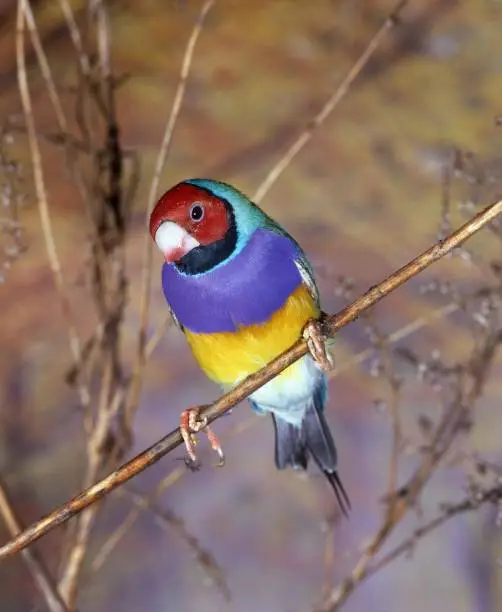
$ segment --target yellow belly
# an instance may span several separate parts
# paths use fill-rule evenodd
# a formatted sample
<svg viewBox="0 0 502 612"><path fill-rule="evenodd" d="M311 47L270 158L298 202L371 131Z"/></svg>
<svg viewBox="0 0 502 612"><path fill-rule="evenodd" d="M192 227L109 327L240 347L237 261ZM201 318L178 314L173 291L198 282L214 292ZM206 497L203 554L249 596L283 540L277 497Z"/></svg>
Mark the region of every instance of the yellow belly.
<svg viewBox="0 0 502 612"><path fill-rule="evenodd" d="M315 303L304 284L302 284L287 300L282 308L275 313L266 323L239 328L237 332L225 332L206 334L198 334L185 330L186 337L196 359L206 375L214 381L224 386L233 386L245 377L263 367L271 360L286 349L298 339L304 326L309 319L318 317L319 313ZM280 377L287 377L293 373L294 364L282 373Z"/></svg>

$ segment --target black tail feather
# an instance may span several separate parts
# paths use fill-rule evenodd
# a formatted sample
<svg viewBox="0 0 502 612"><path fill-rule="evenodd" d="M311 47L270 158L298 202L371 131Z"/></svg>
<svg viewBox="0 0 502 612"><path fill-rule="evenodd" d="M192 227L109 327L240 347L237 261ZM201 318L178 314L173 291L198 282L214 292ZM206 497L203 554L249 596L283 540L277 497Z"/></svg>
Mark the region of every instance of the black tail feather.
<svg viewBox="0 0 502 612"><path fill-rule="evenodd" d="M351 506L350 500L341 481L337 471L337 453L330 430L323 413L321 398L316 396L307 410L300 427L291 424L273 415L273 420L275 428L275 462L278 469L282 469L288 466L307 470L308 454L312 457L331 485L343 514L347 517Z"/></svg>
<svg viewBox="0 0 502 612"><path fill-rule="evenodd" d="M278 469L283 469L289 466L296 468L307 469L308 461L307 451L305 443L302 437L302 430L272 414L275 431L275 464Z"/></svg>
<svg viewBox="0 0 502 612"><path fill-rule="evenodd" d="M315 455L312 456L327 479L334 492L343 515L347 518L349 517L349 512L351 509L351 503L347 493L336 470L331 472L323 468L317 460Z"/></svg>

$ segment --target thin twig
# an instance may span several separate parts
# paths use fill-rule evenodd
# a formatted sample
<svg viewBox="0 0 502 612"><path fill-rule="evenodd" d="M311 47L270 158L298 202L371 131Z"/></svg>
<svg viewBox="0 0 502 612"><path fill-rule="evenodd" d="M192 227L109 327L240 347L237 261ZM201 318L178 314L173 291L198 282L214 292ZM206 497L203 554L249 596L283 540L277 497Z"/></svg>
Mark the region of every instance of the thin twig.
<svg viewBox="0 0 502 612"><path fill-rule="evenodd" d="M51 576L43 561L34 549L24 549L21 553L32 576L43 597L49 612L68 612L67 608L62 598L57 589L57 585ZM0 480L0 514L11 535L15 536L22 531L22 527L10 501L4 484Z"/></svg>
<svg viewBox="0 0 502 612"><path fill-rule="evenodd" d="M395 492L388 501L387 511L380 527L348 576L324 598L322 602L315 608L315 612L333 612L339 609L355 591L356 587L368 577L373 560L411 508L416 504L418 497L434 471L447 454L452 444L465 422L467 405L472 407L482 394L490 369L502 341L502 333L486 335L483 346L473 348L472 363L472 380L470 385L459 383L449 407L444 413L437 427L426 452L419 466L405 485Z"/></svg>
<svg viewBox="0 0 502 612"><path fill-rule="evenodd" d="M178 516L176 513L169 509L162 507L146 496L124 488L120 490L122 491L133 500L134 504L142 510L149 510L153 515L156 523L164 530L174 529L193 554L198 564L207 575L212 583L214 583L221 592L226 601L231 601L231 593L223 572L213 555L202 547L198 539L189 532L182 517Z"/></svg>
<svg viewBox="0 0 502 612"><path fill-rule="evenodd" d="M89 58L84 48L81 35L74 16L73 10L68 0L59 0L59 3L64 15L67 24L71 39L75 48L76 54L82 74L87 77L90 75L91 69Z"/></svg>
<svg viewBox="0 0 502 612"><path fill-rule="evenodd" d="M383 367L383 375L387 382L389 389L389 398L388 403L392 429L391 448L389 459L388 494L392 500L392 493L396 490L398 481L399 471L399 458L402 447L402 437L400 413L401 385L396 370L390 347L385 338L385 337L374 329L377 334L377 348L380 352L381 360Z"/></svg>
<svg viewBox="0 0 502 612"><path fill-rule="evenodd" d="M63 142L70 170L75 183L82 198L85 202L86 197L83 180L74 163L75 158L74 149L68 134L68 124L59 95L57 91L48 60L41 42L30 1L26 0L22 4L26 23L48 93L53 106L57 121L64 140ZM89 413L90 397L89 387L85 379L80 378L76 383L77 392L85 414L84 423L87 430L89 429L90 417ZM77 343L72 337L73 331L69 328L70 340L75 368L82 360L83 351L77 336ZM90 209L86 205L86 210Z"/></svg>
<svg viewBox="0 0 502 612"><path fill-rule="evenodd" d="M68 161L77 185L86 203L88 199L82 178L74 164L75 155L67 135L68 125L36 27L28 0L19 3L18 17L21 21L18 31L18 57L20 88L23 101L35 175L35 182L41 209L42 224L49 248L51 267L59 282L60 294L62 290L62 276L51 227L40 157L33 118L25 68L22 10L25 16L42 72L64 141ZM118 409L115 399L121 395L117 389L114 400L110 401L114 365L112 351L107 349L103 357L104 373L100 403L95 421L92 426L90 412L86 412L86 432L89 436L87 471L83 486L88 487L97 479L106 460L105 443ZM60 591L68 607L74 610L78 582L98 507L94 506L81 516L76 528L59 586ZM117 133L110 62L108 23L103 7L100 2L98 6L98 20L99 54L101 71L102 98L106 101L100 100L100 109L105 109L108 130ZM90 75L88 58L81 43L81 37L70 6L65 2L61 2L63 11L76 48L81 70L88 81L88 87L96 94ZM121 149L114 146L118 141L118 135L113 142L108 137L106 151L109 155L110 164L108 173L110 197L116 194L120 200L120 170L115 160L121 160ZM102 277L110 280L106 272L110 267L102 256L103 250L99 241L95 239L95 249L97 261ZM123 290L121 280L114 289L118 292L117 306L111 306L116 320L121 309ZM82 363L82 352L78 344L79 353L74 355L75 364ZM81 397L82 403L86 406L91 402L87 391L87 402ZM79 391L87 388L78 380ZM99 238L96 230L94 238ZM107 311L105 319L110 317ZM91 222L92 229L96 229Z"/></svg>
<svg viewBox="0 0 502 612"><path fill-rule="evenodd" d="M460 309L460 305L456 303L452 302L420 317L396 330L382 339L387 344L391 343L394 344L406 338L427 326L434 320L444 318L456 312ZM345 360L339 364L335 364L335 367L329 373L330 378L337 376L354 366L361 364L373 355L375 351L375 347L370 347Z"/></svg>
<svg viewBox="0 0 502 612"><path fill-rule="evenodd" d="M182 443L181 431L177 428L146 450L129 461L102 480L84 491L29 527L22 533L0 548L0 559L17 552L99 500L116 488L157 461ZM357 299L338 314L326 317L323 323L323 332L325 337L333 337L340 329L356 319L363 312L432 264L459 246L502 212L502 199L483 210L447 238L437 243ZM249 376L230 392L221 396L218 400L202 409L201 414L211 423L307 353L307 343L301 339L259 371ZM420 478L426 478L427 474Z"/></svg>
<svg viewBox="0 0 502 612"><path fill-rule="evenodd" d="M215 0L206 0L202 7L187 44L182 63L179 81L171 111L166 126L157 159L153 177L151 182L146 211L146 226L156 200L161 176L170 148L174 131L184 98L188 76L190 71L196 44L203 27L206 16L215 3ZM142 377L145 361L145 351L149 312L151 279L152 255L152 246L150 237L145 234L143 253L142 276L140 294L140 315L137 352L130 387L128 400L125 411L125 427L130 430L140 394Z"/></svg>
<svg viewBox="0 0 502 612"><path fill-rule="evenodd" d="M326 541L324 547L324 560L323 564L324 568L324 577L322 587L322 591L323 597L326 597L329 593L331 589L333 570L335 563L335 527L336 523L333 517L331 515L326 522L326 527L327 531L326 536Z"/></svg>
<svg viewBox="0 0 502 612"><path fill-rule="evenodd" d="M84 94L92 82L91 59L84 46L79 28L76 21L72 6L67 0L58 0L63 13L70 37L74 47L79 69L79 92L76 103L76 120L81 132L83 138L93 157L96 155L96 146L94 137L90 128L91 122L91 110L88 103L88 96ZM96 103L100 104L101 100Z"/></svg>
<svg viewBox="0 0 502 612"><path fill-rule="evenodd" d="M374 574L402 555L411 552L420 539L434 531L448 521L453 518L461 514L476 510L487 503L498 504L502 499L502 486L497 486L482 492L478 497L474 498L470 497L456 504L448 505L445 511L435 518L414 530L412 535L404 540L396 546L377 562L369 568L365 578L367 578Z"/></svg>
<svg viewBox="0 0 502 612"><path fill-rule="evenodd" d="M27 28L30 34L32 43L35 50L40 69L47 88L48 93L55 112L58 124L62 133L67 135L68 129L68 123L58 94L45 51L41 42L31 5L29 0L23 1L23 10Z"/></svg>
<svg viewBox="0 0 502 612"><path fill-rule="evenodd" d="M402 437L400 416L399 411L400 389L398 384L390 380L390 397L389 402L392 427L392 444L389 462L389 475L388 490L390 495L397 487L399 466L399 457L402 446Z"/></svg>
<svg viewBox="0 0 502 612"><path fill-rule="evenodd" d="M91 564L91 570L94 572L99 570L111 553L116 547L119 542L130 530L135 521L141 514L141 508L135 507L129 513L118 527L103 543ZM145 501L154 503L157 498L167 489L178 481L186 471L185 469L180 467L170 473L159 482L155 488L145 499Z"/></svg>
<svg viewBox="0 0 502 612"><path fill-rule="evenodd" d="M133 508L120 524L114 530L102 543L99 550L93 560L90 567L91 571L95 572L99 571L112 552L113 552L122 539L130 530L140 515L138 508ZM169 488L178 482L177 481L189 472L183 467L172 471L158 483L154 489L147 495L146 500L153 503ZM233 427L229 433L228 438L232 436L240 435L247 431L258 423L258 419L250 418ZM223 441L227 440L227 435L222 436Z"/></svg>
<svg viewBox="0 0 502 612"><path fill-rule="evenodd" d="M166 317L163 321L157 328L149 339L146 345L145 350L145 360L148 360L151 356L159 343L162 339L167 331L171 327L172 321L172 317Z"/></svg>
<svg viewBox="0 0 502 612"><path fill-rule="evenodd" d="M110 425L120 402L120 389L115 396L115 403L109 401L110 392L112 385L113 364L111 355L108 355L103 370L103 379L101 383L101 391L95 424L88 442L88 462L86 475L84 481L84 486L88 487L98 476L104 462L105 456L103 449L105 441L110 430ZM100 505L96 504L88 508L80 517L60 582L60 590L69 608L73 609L76 601L78 581L82 570L92 531Z"/></svg>
<svg viewBox="0 0 502 612"><path fill-rule="evenodd" d="M355 80L363 70L388 31L394 27L399 21L399 16L408 0L401 0L389 15L370 41L365 50L353 65L340 85L327 101L319 112L309 123L305 129L276 164L269 172L253 196L253 201L259 203L295 157L311 139L316 129L321 126L345 96Z"/></svg>
<svg viewBox="0 0 502 612"><path fill-rule="evenodd" d="M74 321L69 299L66 294L65 285L60 261L55 241L49 209L42 164L42 160L37 138L37 132L34 119L26 69L24 42L26 5L27 0L19 0L17 12L16 49L18 84L28 135L39 215L47 254L51 271L59 296L63 312L67 323L70 345L74 361L78 363L81 358L81 344ZM85 406L90 400L89 395L86 389L82 388L82 400Z"/></svg>

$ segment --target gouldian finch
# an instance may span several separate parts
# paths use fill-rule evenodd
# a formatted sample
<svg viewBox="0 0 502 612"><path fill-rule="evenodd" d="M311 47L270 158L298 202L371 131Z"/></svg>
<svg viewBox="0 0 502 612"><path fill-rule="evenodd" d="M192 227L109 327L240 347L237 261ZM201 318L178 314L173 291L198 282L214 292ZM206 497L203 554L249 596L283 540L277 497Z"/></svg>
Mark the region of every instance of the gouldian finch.
<svg viewBox="0 0 502 612"><path fill-rule="evenodd" d="M289 466L306 470L309 456L314 460L333 488L342 511L347 514L350 502L338 474L336 449L324 412L327 399L327 372L331 363L320 332L320 298L312 268L300 246L283 228L238 190L226 183L205 179L191 179L178 184L162 195L151 214L149 232L166 260L161 271L163 292L175 324L182 330L198 363L207 376L227 391L287 349L303 334L311 351L252 394L248 400L255 412L271 414L275 429L275 464L279 470ZM220 455L220 466L224 461L223 451L214 433L200 416L198 407L182 412L180 426L188 455L186 464L195 469L199 466L194 447L196 432L205 431L213 448Z"/></svg>

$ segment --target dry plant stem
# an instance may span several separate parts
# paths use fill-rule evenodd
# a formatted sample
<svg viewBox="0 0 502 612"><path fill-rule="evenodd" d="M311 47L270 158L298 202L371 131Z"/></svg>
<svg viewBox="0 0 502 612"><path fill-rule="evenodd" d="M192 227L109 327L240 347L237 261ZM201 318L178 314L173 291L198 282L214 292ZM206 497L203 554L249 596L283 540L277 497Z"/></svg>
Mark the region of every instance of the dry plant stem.
<svg viewBox="0 0 502 612"><path fill-rule="evenodd" d="M324 550L324 560L323 564L324 568L324 575L322 589L323 597L327 596L331 589L333 570L335 563L335 522L332 518L328 518L326 540Z"/></svg>
<svg viewBox="0 0 502 612"><path fill-rule="evenodd" d="M298 153L311 139L316 129L321 126L347 93L355 80L364 68L388 31L398 23L399 16L407 1L402 0L397 5L373 37L362 54L353 65L343 81L318 113L284 155L270 171L254 195L253 200L259 203Z"/></svg>
<svg viewBox="0 0 502 612"><path fill-rule="evenodd" d="M90 208L83 178L75 164L76 151L74 146L72 138L68 131L68 122L55 83L45 51L41 42L31 5L30 0L24 0L23 8L27 27L31 38L32 43L42 75L45 84L55 113L59 129L64 140L64 146L71 174L81 197L86 205L86 212L89 213Z"/></svg>
<svg viewBox="0 0 502 612"><path fill-rule="evenodd" d="M391 496L382 524L350 574L340 585L332 590L319 606L315 608L315 612L332 612L338 609L352 594L358 585L369 577L375 555L379 552L389 537L407 513L415 504L423 488L434 471L447 454L454 440L462 429L466 414L466 407L472 407L481 395L491 366L502 341L502 333L488 336L480 350L474 348L472 358L472 381L470 385L460 380L453 399L441 418L427 451L419 466L407 483Z"/></svg>
<svg viewBox="0 0 502 612"><path fill-rule="evenodd" d="M66 294L62 270L55 242L42 167L42 160L38 143L26 70L24 42L26 0L19 0L17 10L16 54L17 64L18 83L23 111L27 129L37 199L37 203L43 235L50 267L59 296L68 329L70 345L75 362L79 362L81 357L81 344L73 318L69 300ZM88 404L90 399L87 391L82 399Z"/></svg>
<svg viewBox="0 0 502 612"><path fill-rule="evenodd" d="M98 504L90 507L80 516L77 526L76 533L71 545L62 576L59 583L59 589L70 610L74 609L77 593L78 582L87 550L92 530L99 508ZM111 354L105 362L101 384L101 392L95 424L88 442L88 460L87 471L84 481L84 487L90 486L98 476L100 469L103 464L103 444L110 427L110 421L109 396L112 384L112 376L113 364Z"/></svg>
<svg viewBox="0 0 502 612"><path fill-rule="evenodd" d="M182 443L181 433L178 428L104 478L29 527L22 533L0 548L0 559L19 551L57 526L68 520L118 487L157 461ZM502 212L502 200L486 208L445 239L437 243L379 284L373 287L338 314L327 316L323 323L323 332L326 337L332 337L343 327L356 319L363 312L410 279L457 247L491 221ZM249 376L234 389L203 409L200 413L211 423L308 352L305 340L298 340L295 344L256 373Z"/></svg>
<svg viewBox="0 0 502 612"><path fill-rule="evenodd" d="M404 540L369 568L366 574L366 578L371 576L404 554L412 551L419 540L435 530L451 519L461 514L473 511L488 503L499 503L502 499L502 487L498 486L487 490L481 494L479 498L473 499L466 499L449 507L442 513L432 520L414 530L412 535Z"/></svg>
<svg viewBox="0 0 502 612"><path fill-rule="evenodd" d="M71 39L75 50L75 55L78 61L80 81L76 112L76 119L80 129L82 137L92 156L95 157L97 150L94 134L91 128L92 120L92 114L88 98L86 91L92 78L91 71L91 59L84 46L81 34L76 22L73 10L68 0L59 0L59 4L62 10L68 30Z"/></svg>
<svg viewBox="0 0 502 612"><path fill-rule="evenodd" d="M122 538L131 530L132 526L136 520L141 514L141 509L136 505L117 528L103 543L91 564L91 571L95 572L100 570L106 560L116 547ZM178 468L170 473L160 481L152 492L144 498L146 503L154 503L157 498L166 490L177 482L187 470L184 468Z"/></svg>
<svg viewBox="0 0 502 612"><path fill-rule="evenodd" d="M109 335L103 348L101 356L103 366L98 406L87 444L87 467L83 487L88 487L97 479L108 457L105 447L106 439L111 431L112 421L115 416L111 409L110 398L116 384L114 377L115 360L114 355L118 335ZM60 581L60 590L70 610L75 608L79 580L99 506L95 505L84 512L78 521L74 535L71 540L69 550ZM111 78L108 24L106 12L102 4L97 3L97 17L98 54L100 69L101 100L99 100L91 82L87 85L95 95L95 100L104 114L108 138L111 130L116 135L116 123L113 90ZM99 271L106 290L97 302L103 320L107 320L111 310L115 315L120 316L120 289L111 273L113 265L113 253L121 254L117 247L108 257L102 247L102 237L97 230L95 235L98 254L95 263ZM120 171L112 167L117 154L120 162L121 153L117 140L118 136L112 141L107 139L106 150L111 160L107 168L108 190L101 197L103 207L105 196L117 196L116 207L120 206ZM81 60L85 54L83 49L78 48L81 68L83 72L86 64ZM69 27L79 34L73 21L69 21ZM118 297L118 306L109 305ZM119 263L120 271L124 265ZM116 389L115 398L120 389ZM121 272L117 270L120 277Z"/></svg>
<svg viewBox="0 0 502 612"><path fill-rule="evenodd" d="M99 551L96 555L91 564L91 572L99 571L110 555L125 535L129 532L133 525L140 515L139 508L133 508L122 522L104 541L101 546ZM158 483L145 499L153 503L169 488L178 482L180 478L190 472L184 467L172 471ZM258 419L250 418L232 429L233 435L241 435L250 428L258 423Z"/></svg>
<svg viewBox="0 0 502 612"><path fill-rule="evenodd" d="M391 343L393 344L398 342L421 330L435 319L440 319L444 318L460 309L459 304L452 302L418 318L388 335L382 340L387 344ZM376 349L373 346L356 354L354 357L336 365L329 374L329 379L337 376L353 366L362 364L365 360L371 357Z"/></svg>
<svg viewBox="0 0 502 612"><path fill-rule="evenodd" d="M17 40L19 83L30 144L42 225L49 255L50 264L64 305L69 325L70 337L75 364L79 364L81 360L80 343L69 310L69 304L64 293L62 274L53 236L41 166L40 154L36 141L36 135L26 75L24 54L23 15L26 20L33 44L42 73L56 116L59 127L65 138L65 149L75 182L79 188L81 195L85 193L82 180L73 163L74 159L67 137L68 124L52 76L49 65L39 38L30 3L26 0L18 4L18 36ZM75 540L71 546L69 555L59 587L62 596L70 608L74 609L77 580L83 560L95 513L95 507L82 515L77 525ZM86 408L90 405L90 396L87 386L78 379L77 386L82 405ZM91 484L96 478L98 474L96 461L91 460L88 478L84 482L84 486ZM86 431L90 434L90 414L86 409L85 420Z"/></svg>
<svg viewBox="0 0 502 612"><path fill-rule="evenodd" d="M72 176L82 198L86 199L84 187L82 178L74 165L74 153L67 138L68 134L68 123L60 100L45 52L41 43L33 13L29 0L24 0L23 5L23 9L26 23L37 58L39 66L53 106L60 131L65 137L65 148ZM76 386L80 401L85 413L84 423L86 427L86 431L89 431L90 426L89 417L90 394L88 384L81 376L76 382ZM79 340L73 349L74 367L77 369L82 359L82 350ZM70 327L70 342L72 332ZM87 205L86 210L90 209Z"/></svg>
<svg viewBox="0 0 502 612"><path fill-rule="evenodd" d="M52 104L54 109L59 127L63 133L67 134L68 128L68 123L59 98L51 72L50 67L39 36L30 0L23 0L22 6L26 23L37 58L48 92Z"/></svg>
<svg viewBox="0 0 502 612"><path fill-rule="evenodd" d="M389 461L389 470L388 493L390 497L397 487L399 466L399 457L402 445L402 435L399 409L400 393L400 385L396 375L391 354L389 345L385 343L385 338L380 338L384 367L389 388L389 411L392 427L392 436L391 449Z"/></svg>
<svg viewBox="0 0 502 612"><path fill-rule="evenodd" d="M457 404L446 414L438 428L435 445L432 452L428 454L405 488L408 492L405 498L394 495L390 502L386 516L380 528L348 577L343 580L340 585L330 592L319 606L315 608L315 612L335 612L350 597L356 588L372 574L376 571L372 565L375 556L381 549L400 522L415 502L428 479L448 450L457 432L457 427L451 427L451 432L446 431L453 420L454 425L458 425L455 419L462 410L462 406ZM412 545L407 540L396 548L384 558L382 566L390 562ZM445 521L440 520L433 526L438 526ZM434 527L423 531L423 536ZM447 433L444 440L441 439Z"/></svg>
<svg viewBox="0 0 502 612"><path fill-rule="evenodd" d="M85 420L86 432L89 436L88 447L88 464L83 486L88 487L97 479L106 459L106 454L103 449L114 418L123 399L120 389L116 390L114 401L109 404L112 384L111 375L111 357L106 353L102 355L105 373L101 390L101 398L96 418L91 423L92 415L87 411ZM30 5L26 0L22 5L44 80L54 107L59 127L63 135L67 157L74 178L89 212L88 194L80 173L74 164L75 152L71 145L67 132L68 126L43 48L40 42ZM72 539L60 584L60 590L69 608L73 609L76 597L78 581L97 511L96 505L81 516ZM104 107L107 113L105 119L109 127L116 124L110 62L108 23L104 8L100 2L97 6L98 53L100 62L102 97L106 102L99 107ZM65 2L61 2L70 33L76 49L81 71L85 77L90 77L88 57L82 45L80 34L75 21L71 7ZM120 185L115 184L120 178L116 172L109 171L109 193L120 193ZM101 256L97 264L104 275L109 270L108 261ZM74 361L77 370L82 358L78 358ZM79 377L77 381L79 390L84 389ZM94 230L94 240L98 239L98 233ZM92 84L89 80L88 86L92 88ZM88 218L92 222L92 214ZM99 325L104 329L104 323Z"/></svg>
<svg viewBox="0 0 502 612"><path fill-rule="evenodd" d="M398 480L399 458L402 442L401 428L399 410L399 404L400 392L399 387L391 382L390 396L390 412L392 424L392 443L389 466L389 479L388 490L390 495L396 488Z"/></svg>
<svg viewBox="0 0 502 612"><path fill-rule="evenodd" d="M183 59L179 81L171 111L166 126L157 159L148 197L145 228L148 224L150 215L156 200L161 176L170 148L174 131L184 98L186 86L196 44L208 13L215 3L215 0L206 0L202 7L187 44ZM137 352L131 380L128 400L125 412L125 427L130 430L140 395L142 375L145 363L145 351L149 312L151 280L152 254L152 241L147 231L144 238L140 308L140 317Z"/></svg>
<svg viewBox="0 0 502 612"><path fill-rule="evenodd" d="M183 519L171 510L161 507L154 502L149 496L145 496L129 490L124 487L120 490L131 498L136 506L142 511L148 510L153 514L155 521L160 528L168 532L173 529L187 545L195 558L196 562L207 575L211 581L218 587L226 601L231 601L231 594L224 573L211 553L203 549L197 538L188 532Z"/></svg>
<svg viewBox="0 0 502 612"><path fill-rule="evenodd" d="M59 0L59 3L65 18L72 41L77 53L76 53L83 75L89 76L91 70L88 56L84 49L79 29L75 20L74 14L68 0Z"/></svg>
<svg viewBox="0 0 502 612"><path fill-rule="evenodd" d="M26 549L21 552L25 562L46 604L47 609L51 612L68 612L65 604L50 573L35 550L30 549ZM0 481L0 514L9 532L14 536L23 530L9 499L4 484Z"/></svg>

